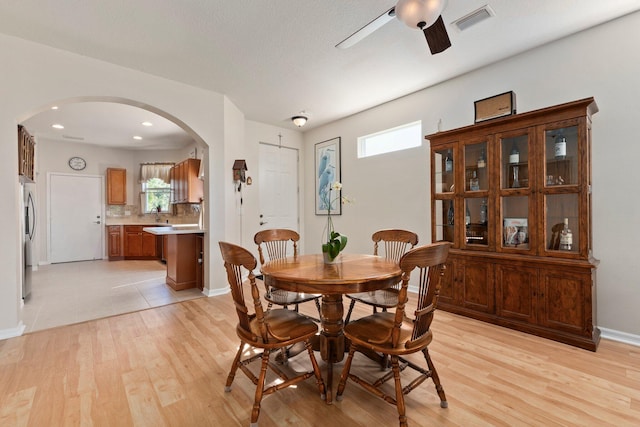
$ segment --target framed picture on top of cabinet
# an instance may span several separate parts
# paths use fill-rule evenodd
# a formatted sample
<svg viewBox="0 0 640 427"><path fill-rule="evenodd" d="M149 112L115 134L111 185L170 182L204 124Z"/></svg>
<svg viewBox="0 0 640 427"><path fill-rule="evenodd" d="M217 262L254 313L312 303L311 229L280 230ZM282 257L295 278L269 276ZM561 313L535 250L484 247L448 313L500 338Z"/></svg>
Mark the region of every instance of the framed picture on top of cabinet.
<svg viewBox="0 0 640 427"><path fill-rule="evenodd" d="M512 90L504 93L483 99L474 102L475 119L473 123L476 123L501 117L511 115L516 113L515 94Z"/></svg>
<svg viewBox="0 0 640 427"><path fill-rule="evenodd" d="M341 190L336 190L332 188L333 184L340 181L341 177L341 161L340 154L341 138L337 137L332 139L315 144L315 177L316 181L315 190L315 211L316 215L341 215Z"/></svg>

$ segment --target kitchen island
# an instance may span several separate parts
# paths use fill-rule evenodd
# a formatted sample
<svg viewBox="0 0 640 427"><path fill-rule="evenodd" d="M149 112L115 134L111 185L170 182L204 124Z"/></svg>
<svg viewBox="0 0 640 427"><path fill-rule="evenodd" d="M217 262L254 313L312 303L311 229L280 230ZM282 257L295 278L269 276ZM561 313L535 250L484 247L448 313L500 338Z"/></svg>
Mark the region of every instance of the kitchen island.
<svg viewBox="0 0 640 427"><path fill-rule="evenodd" d="M196 287L203 289L203 235L207 231L199 227L188 225L186 226L175 225L171 226L151 227L144 227L142 230L148 233L166 238L166 251L165 256L167 268L166 283L176 291Z"/></svg>

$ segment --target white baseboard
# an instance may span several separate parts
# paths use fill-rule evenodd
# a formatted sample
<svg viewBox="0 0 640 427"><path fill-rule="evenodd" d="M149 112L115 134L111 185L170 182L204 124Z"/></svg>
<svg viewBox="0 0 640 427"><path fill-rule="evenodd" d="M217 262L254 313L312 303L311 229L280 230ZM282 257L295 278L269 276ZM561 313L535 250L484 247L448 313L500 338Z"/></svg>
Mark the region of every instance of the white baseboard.
<svg viewBox="0 0 640 427"><path fill-rule="evenodd" d="M14 328L2 330L0 330L0 340L17 337L22 335L26 327L26 326L21 320L18 325Z"/></svg>
<svg viewBox="0 0 640 427"><path fill-rule="evenodd" d="M203 288L202 294L208 297L212 297L222 295L224 295L230 292L230 288L228 286L224 288L212 289Z"/></svg>
<svg viewBox="0 0 640 427"><path fill-rule="evenodd" d="M607 339L632 345L640 347L640 335L636 335L606 328L599 327L601 334L601 338Z"/></svg>

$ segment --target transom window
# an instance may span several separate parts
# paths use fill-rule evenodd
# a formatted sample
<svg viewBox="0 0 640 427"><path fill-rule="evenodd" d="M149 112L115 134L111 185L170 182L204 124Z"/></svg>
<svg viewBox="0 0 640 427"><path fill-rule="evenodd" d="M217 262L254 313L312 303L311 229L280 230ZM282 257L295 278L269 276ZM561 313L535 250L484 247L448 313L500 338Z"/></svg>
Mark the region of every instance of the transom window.
<svg viewBox="0 0 640 427"><path fill-rule="evenodd" d="M362 158L422 146L422 130L421 121L417 121L361 137L358 137L358 158Z"/></svg>

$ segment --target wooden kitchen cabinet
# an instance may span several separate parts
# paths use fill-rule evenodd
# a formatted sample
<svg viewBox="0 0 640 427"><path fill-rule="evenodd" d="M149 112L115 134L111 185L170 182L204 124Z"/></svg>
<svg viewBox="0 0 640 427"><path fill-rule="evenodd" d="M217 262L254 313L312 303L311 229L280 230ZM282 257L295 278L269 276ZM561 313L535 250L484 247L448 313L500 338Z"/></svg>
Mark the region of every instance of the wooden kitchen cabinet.
<svg viewBox="0 0 640 427"><path fill-rule="evenodd" d="M443 279L438 308L595 351L600 340L600 331L595 325L595 274L598 262L592 255L591 186L591 116L598 111L593 97L531 112L518 114L426 136L431 145L431 195L432 241L451 241L447 270ZM565 218L572 232L571 246L559 247L560 235Z"/></svg>
<svg viewBox="0 0 640 427"><path fill-rule="evenodd" d="M144 226L124 225L124 255L125 259L158 259L158 245L157 236L143 231Z"/></svg>
<svg viewBox="0 0 640 427"><path fill-rule="evenodd" d="M29 181L33 182L35 179L35 140L23 126L18 125L18 159L19 165L18 167L19 175Z"/></svg>
<svg viewBox="0 0 640 427"><path fill-rule="evenodd" d="M126 205L127 198L126 191L126 169L118 168L107 168L106 173L106 182L107 204L110 205Z"/></svg>
<svg viewBox="0 0 640 427"><path fill-rule="evenodd" d="M122 226L118 225L111 225L106 227L108 247L108 259L111 261L116 260L120 260L124 259L123 238L123 233Z"/></svg>
<svg viewBox="0 0 640 427"><path fill-rule="evenodd" d="M203 235L196 235L196 254L197 258L196 263L196 287L203 291L204 285L204 239Z"/></svg>
<svg viewBox="0 0 640 427"><path fill-rule="evenodd" d="M167 244L167 270L166 283L176 291L196 287L198 282L198 273L197 262L198 258L197 243L197 234L169 234Z"/></svg>
<svg viewBox="0 0 640 427"><path fill-rule="evenodd" d="M171 171L171 181L172 203L176 204L185 203L200 203L203 197L203 181L199 179L200 159L196 159L190 158L179 163L174 166Z"/></svg>

